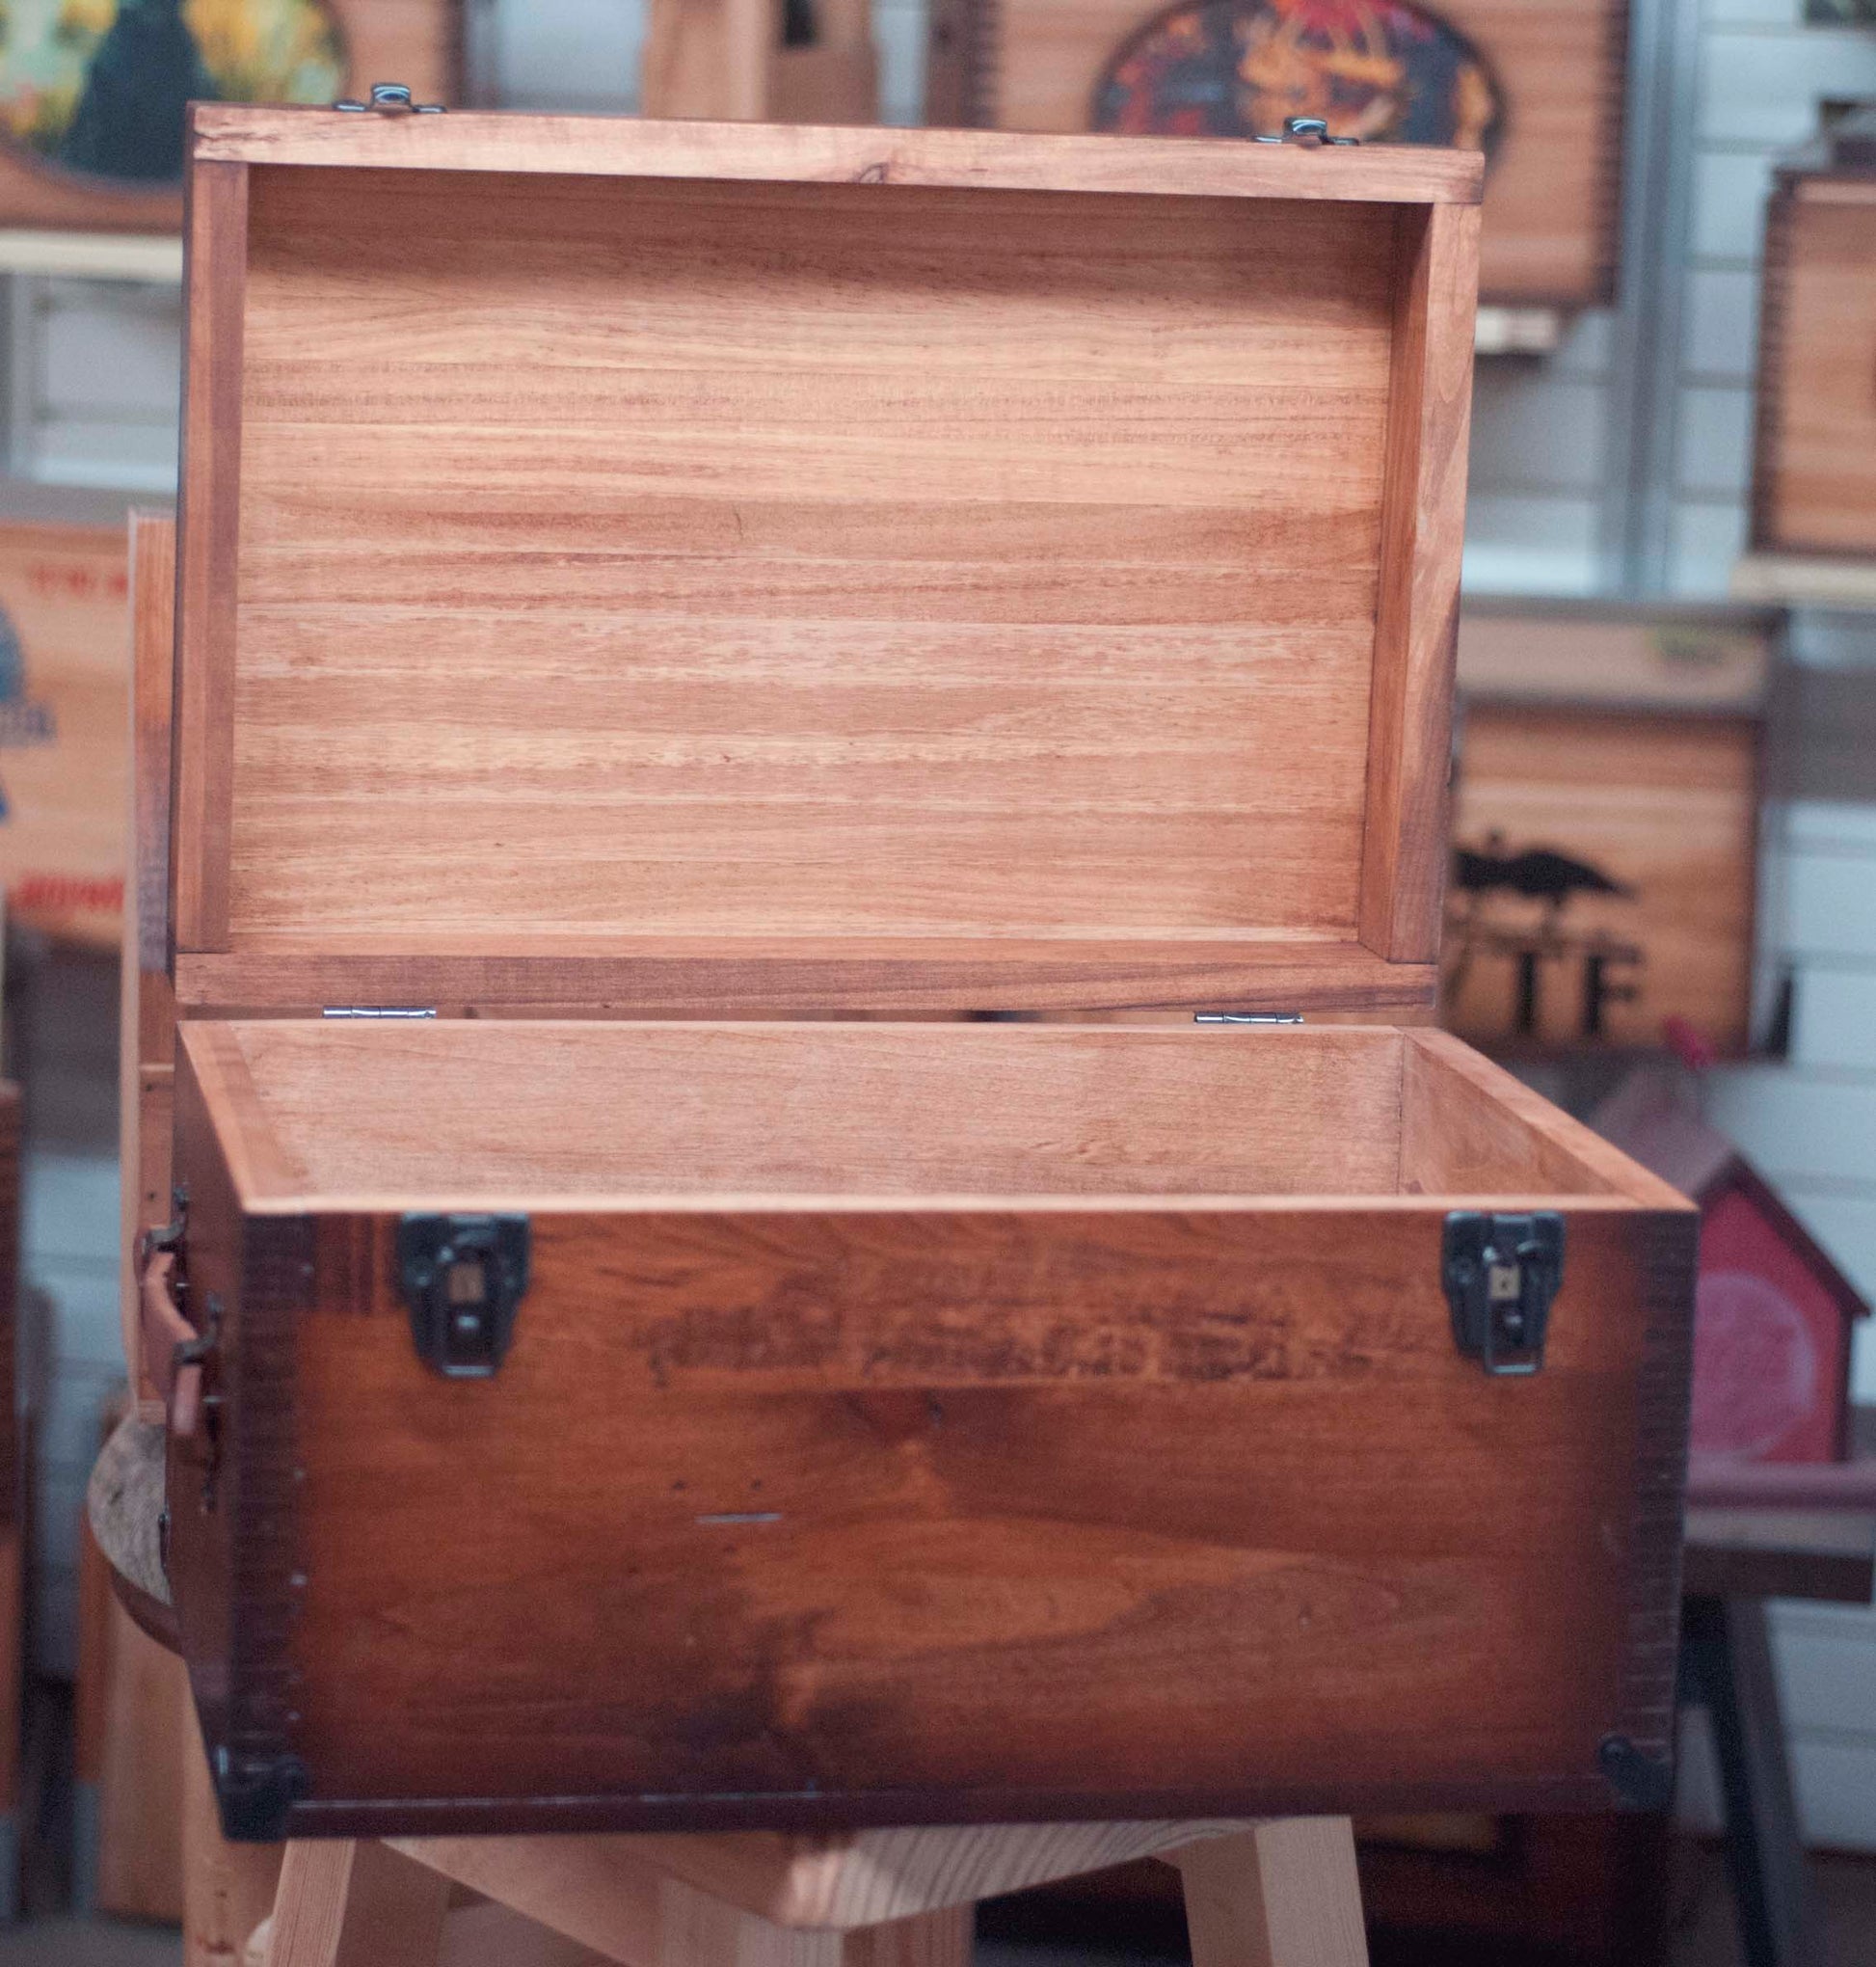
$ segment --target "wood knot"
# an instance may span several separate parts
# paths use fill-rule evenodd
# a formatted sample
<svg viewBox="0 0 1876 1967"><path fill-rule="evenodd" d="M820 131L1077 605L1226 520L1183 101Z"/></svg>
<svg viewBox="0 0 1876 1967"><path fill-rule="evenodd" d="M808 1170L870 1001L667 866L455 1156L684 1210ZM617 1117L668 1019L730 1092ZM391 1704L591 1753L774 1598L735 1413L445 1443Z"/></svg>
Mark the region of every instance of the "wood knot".
<svg viewBox="0 0 1876 1967"><path fill-rule="evenodd" d="M879 161L867 166L857 174L855 181L859 183L885 183L890 181L890 173L891 167L889 161Z"/></svg>

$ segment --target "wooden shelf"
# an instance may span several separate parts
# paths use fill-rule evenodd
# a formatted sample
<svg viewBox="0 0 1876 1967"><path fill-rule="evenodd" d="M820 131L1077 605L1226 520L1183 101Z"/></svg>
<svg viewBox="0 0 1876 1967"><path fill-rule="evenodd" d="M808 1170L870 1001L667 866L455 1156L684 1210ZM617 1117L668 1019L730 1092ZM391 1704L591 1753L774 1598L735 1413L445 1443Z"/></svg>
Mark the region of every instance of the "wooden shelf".
<svg viewBox="0 0 1876 1967"><path fill-rule="evenodd" d="M1735 563L1729 583L1731 595L1738 600L1828 609L1876 612L1876 556L1835 557L1795 554L1763 553L1747 555Z"/></svg>
<svg viewBox="0 0 1876 1967"><path fill-rule="evenodd" d="M1475 334L1475 351L1480 355L1541 355L1556 351L1573 318L1562 310L1538 307L1512 307L1482 305L1478 310Z"/></svg>
<svg viewBox="0 0 1876 1967"><path fill-rule="evenodd" d="M0 229L0 273L68 276L84 278L176 283L181 280L182 243L177 236Z"/></svg>

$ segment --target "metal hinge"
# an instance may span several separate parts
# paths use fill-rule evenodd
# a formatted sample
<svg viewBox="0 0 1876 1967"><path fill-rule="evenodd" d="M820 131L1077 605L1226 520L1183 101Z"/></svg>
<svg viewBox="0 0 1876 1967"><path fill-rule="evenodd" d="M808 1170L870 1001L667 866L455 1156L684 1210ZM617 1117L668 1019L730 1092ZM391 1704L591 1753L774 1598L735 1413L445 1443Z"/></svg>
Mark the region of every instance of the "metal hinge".
<svg viewBox="0 0 1876 1967"><path fill-rule="evenodd" d="M418 103L414 100L411 87L399 83L379 83L371 85L368 100L346 98L335 100L331 107L337 112L363 113L371 111L393 115L406 113L423 115L445 113L445 106L439 103Z"/></svg>
<svg viewBox="0 0 1876 1967"><path fill-rule="evenodd" d="M410 1214L400 1220L395 1242L399 1282L410 1310L414 1345L421 1358L443 1376L457 1379L491 1377L502 1363L512 1338L516 1313L528 1282L531 1240L528 1217L522 1214Z"/></svg>
<svg viewBox="0 0 1876 1967"><path fill-rule="evenodd" d="M1513 1215L1454 1210L1445 1220L1442 1253L1442 1281L1451 1310L1455 1342L1461 1353L1479 1361L1488 1375L1501 1376L1535 1374L1542 1365L1549 1309L1562 1281L1565 1249L1565 1220L1553 1210Z"/></svg>
<svg viewBox="0 0 1876 1967"><path fill-rule="evenodd" d="M1286 119L1281 134L1255 137L1254 141L1266 144L1293 143L1300 144L1309 143L1321 147L1356 147L1360 140L1356 138L1331 135L1326 119L1318 117L1292 117Z"/></svg>
<svg viewBox="0 0 1876 1967"><path fill-rule="evenodd" d="M327 1006L322 1010L322 1016L329 1019L399 1019L403 1020L433 1019L437 1016L436 1008L427 1007Z"/></svg>
<svg viewBox="0 0 1876 1967"><path fill-rule="evenodd" d="M1304 1023L1303 1014L1299 1011L1254 1012L1202 1011L1194 1014L1194 1024L1236 1026L1243 1025L1300 1026Z"/></svg>

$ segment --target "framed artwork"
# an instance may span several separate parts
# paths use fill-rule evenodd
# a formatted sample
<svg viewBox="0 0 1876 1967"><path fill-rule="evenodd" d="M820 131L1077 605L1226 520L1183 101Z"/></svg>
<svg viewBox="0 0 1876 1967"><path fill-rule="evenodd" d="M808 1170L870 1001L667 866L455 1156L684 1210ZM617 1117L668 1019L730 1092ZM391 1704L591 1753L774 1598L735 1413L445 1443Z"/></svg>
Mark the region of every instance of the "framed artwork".
<svg viewBox="0 0 1876 1967"><path fill-rule="evenodd" d="M1139 0L931 0L926 121L1024 130L1111 129L1139 133L1273 137L1289 116L1325 116L1334 133L1372 142L1421 142L1482 148L1487 156L1481 298L1505 305L1590 306L1613 298L1618 241L1626 10L1618 0L1178 0L1157 7Z"/></svg>
<svg viewBox="0 0 1876 1967"><path fill-rule="evenodd" d="M176 229L180 223L183 111L189 100L207 99L326 103L380 80L405 81L424 99L451 101L459 88L459 0L7 0L0 8L0 226L145 231Z"/></svg>

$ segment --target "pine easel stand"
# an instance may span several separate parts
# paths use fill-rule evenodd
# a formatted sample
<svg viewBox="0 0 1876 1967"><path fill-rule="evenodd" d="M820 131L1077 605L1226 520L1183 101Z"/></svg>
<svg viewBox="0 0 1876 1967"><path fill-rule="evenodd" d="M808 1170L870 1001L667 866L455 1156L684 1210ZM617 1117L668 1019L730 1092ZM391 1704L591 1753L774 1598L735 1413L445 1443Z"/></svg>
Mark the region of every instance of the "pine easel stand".
<svg viewBox="0 0 1876 1967"><path fill-rule="evenodd" d="M605 1960L634 1967L968 1967L977 1900L1152 1855L1181 1871L1194 1967L1365 1967L1367 1959L1350 1819L1318 1817L1226 1823L1159 1822L873 1830L818 1839L765 1833L716 1836L531 1837L289 1843L274 1915L250 1943L246 1967L517 1967L523 1958L511 1925L477 1936L471 1929L483 1907L451 1911L452 1887L465 1888L571 1941L524 1956L544 1967Z"/></svg>

